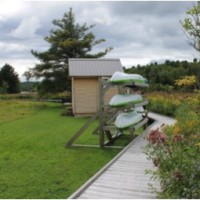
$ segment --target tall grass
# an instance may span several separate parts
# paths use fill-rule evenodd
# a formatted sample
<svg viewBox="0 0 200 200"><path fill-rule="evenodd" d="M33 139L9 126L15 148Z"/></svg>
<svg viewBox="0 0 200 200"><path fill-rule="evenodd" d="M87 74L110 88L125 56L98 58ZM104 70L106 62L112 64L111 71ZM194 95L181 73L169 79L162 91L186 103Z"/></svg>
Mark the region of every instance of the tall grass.
<svg viewBox="0 0 200 200"><path fill-rule="evenodd" d="M23 100L40 99L44 99L61 100L66 102L70 102L71 100L71 96L70 92L57 93L53 94L48 94L42 95L42 96L35 92L32 92L28 93L30 92L26 93L10 94L0 94L0 100Z"/></svg>
<svg viewBox="0 0 200 200"><path fill-rule="evenodd" d="M154 92L147 94L147 99L149 100L149 104L148 106L150 111L151 111L174 117L177 109L185 102L188 102L194 110L200 114L200 95L197 93L175 93L157 92Z"/></svg>

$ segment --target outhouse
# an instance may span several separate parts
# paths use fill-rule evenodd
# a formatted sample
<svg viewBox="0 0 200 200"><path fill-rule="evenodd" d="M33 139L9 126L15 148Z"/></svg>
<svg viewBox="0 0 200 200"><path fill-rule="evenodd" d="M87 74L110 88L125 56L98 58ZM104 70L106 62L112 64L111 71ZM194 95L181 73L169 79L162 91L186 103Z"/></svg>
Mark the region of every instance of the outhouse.
<svg viewBox="0 0 200 200"><path fill-rule="evenodd" d="M96 59L74 58L69 60L69 76L71 77L72 85L72 104L73 114L76 116L90 116L98 111L99 101L99 78L105 77L109 78L117 71L123 72L123 68L119 59ZM111 97L118 92L117 87L113 87L106 92L105 97L105 102L108 102Z"/></svg>

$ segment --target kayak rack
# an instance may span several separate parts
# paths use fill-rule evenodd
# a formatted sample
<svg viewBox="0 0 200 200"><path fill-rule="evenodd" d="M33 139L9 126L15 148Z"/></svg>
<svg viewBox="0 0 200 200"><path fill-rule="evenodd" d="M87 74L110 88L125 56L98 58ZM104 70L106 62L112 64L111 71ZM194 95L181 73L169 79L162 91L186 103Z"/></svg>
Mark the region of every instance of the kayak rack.
<svg viewBox="0 0 200 200"><path fill-rule="evenodd" d="M123 83L118 84L114 84L107 78L103 77L99 77L98 81L99 83L99 109L97 113L87 120L85 124L72 136L65 146L68 147L76 146L83 147L98 147L121 148L125 148L122 146L113 146L115 140L116 140L122 135L124 131L128 131L130 134L130 141L136 137L134 132L141 127L146 128L148 121L148 112L147 108L148 100L144 99L139 103L129 103L125 106L117 107L113 107L105 103L105 94L109 88L114 87L112 86L117 86L119 94L127 94L128 90L131 93L130 88L138 89L136 88L141 87L148 87L148 84L136 84L133 80L125 84ZM125 129L121 129L117 128L114 122L116 118L120 113L127 112L141 106L144 107L143 118L140 122L129 127ZM83 134L88 127L98 118L99 123L98 127L92 133L99 136L99 145L92 145L74 144L75 140L77 140L79 136Z"/></svg>

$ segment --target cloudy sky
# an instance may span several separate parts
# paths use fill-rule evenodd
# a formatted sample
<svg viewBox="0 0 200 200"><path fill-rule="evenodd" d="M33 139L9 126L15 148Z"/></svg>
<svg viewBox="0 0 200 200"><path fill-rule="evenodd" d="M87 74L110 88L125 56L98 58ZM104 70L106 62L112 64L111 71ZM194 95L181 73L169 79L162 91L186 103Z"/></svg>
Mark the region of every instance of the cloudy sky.
<svg viewBox="0 0 200 200"><path fill-rule="evenodd" d="M76 21L80 24L87 23L88 25L92 24L96 24L92 31L99 38L105 38L106 42L95 48L100 50L110 46L114 48L105 58L120 58L122 65L128 67L139 64L145 64L156 60L160 61L166 59L177 60L191 60L195 57L198 57L198 53L191 47L187 44L185 36L179 21L184 19L186 10L192 7L196 2L187 1L171 1L167 2L159 1L154 2L150 1L99 1L17 1L0 1L0 67L7 63L13 66L21 78L24 71L33 66L39 62L30 52L31 49L41 51L48 49L48 43L44 42L44 37L49 35L49 31L53 28L52 20L57 19L61 19L64 13L72 7L76 17Z"/></svg>

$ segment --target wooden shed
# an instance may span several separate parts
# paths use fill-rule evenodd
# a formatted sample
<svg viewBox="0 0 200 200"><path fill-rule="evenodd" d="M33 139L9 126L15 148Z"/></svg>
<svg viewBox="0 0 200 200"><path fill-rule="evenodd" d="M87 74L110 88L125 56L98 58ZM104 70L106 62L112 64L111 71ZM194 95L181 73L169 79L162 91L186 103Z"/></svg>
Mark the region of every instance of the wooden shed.
<svg viewBox="0 0 200 200"><path fill-rule="evenodd" d="M119 71L123 72L123 68L119 59L69 59L69 75L72 81L72 104L73 114L76 116L90 116L97 112L99 104L99 78L106 77L110 78L114 72ZM106 92L105 98L105 102L108 102L111 97L119 91L114 87Z"/></svg>

